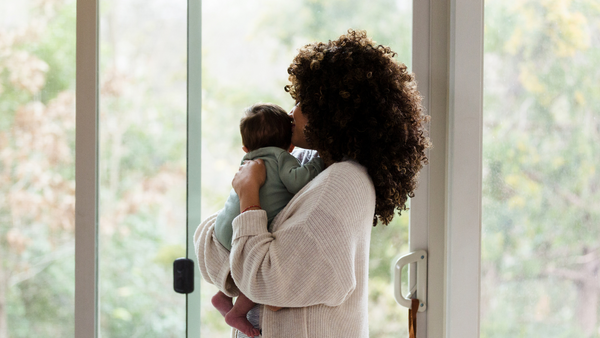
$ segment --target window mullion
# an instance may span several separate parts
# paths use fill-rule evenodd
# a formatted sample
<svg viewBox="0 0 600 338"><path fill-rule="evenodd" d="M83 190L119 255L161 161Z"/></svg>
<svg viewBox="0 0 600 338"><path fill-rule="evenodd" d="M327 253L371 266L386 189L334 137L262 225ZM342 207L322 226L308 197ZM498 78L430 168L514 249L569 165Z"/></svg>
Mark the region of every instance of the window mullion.
<svg viewBox="0 0 600 338"><path fill-rule="evenodd" d="M97 337L97 310L98 306L97 287L97 263L98 259L97 250L98 196L98 12L98 0L77 0L76 77L76 191L75 220L76 229L75 240L75 338Z"/></svg>
<svg viewBox="0 0 600 338"><path fill-rule="evenodd" d="M187 178L187 199L187 204L187 258L196 262L197 258L194 250L193 235L201 220L200 208L201 204L201 106L202 102L201 71L202 46L201 31L201 0L188 0L187 55L187 164L186 172ZM198 264L194 264L194 292L186 295L186 324L186 337L200 337L200 288L201 276L198 268Z"/></svg>
<svg viewBox="0 0 600 338"><path fill-rule="evenodd" d="M484 4L483 0L450 0L449 91L448 150L448 165L446 245L446 337L455 338L479 338L480 255L481 248L482 140L483 47L483 23Z"/></svg>

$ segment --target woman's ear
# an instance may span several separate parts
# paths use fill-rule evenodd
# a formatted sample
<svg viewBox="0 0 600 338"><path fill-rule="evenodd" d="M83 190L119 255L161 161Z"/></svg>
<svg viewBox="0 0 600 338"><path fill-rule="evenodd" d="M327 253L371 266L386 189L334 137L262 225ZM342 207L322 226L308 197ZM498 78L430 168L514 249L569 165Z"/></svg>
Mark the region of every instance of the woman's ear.
<svg viewBox="0 0 600 338"><path fill-rule="evenodd" d="M247 147L245 146L242 147L242 148L245 153L248 153L249 151Z"/></svg>

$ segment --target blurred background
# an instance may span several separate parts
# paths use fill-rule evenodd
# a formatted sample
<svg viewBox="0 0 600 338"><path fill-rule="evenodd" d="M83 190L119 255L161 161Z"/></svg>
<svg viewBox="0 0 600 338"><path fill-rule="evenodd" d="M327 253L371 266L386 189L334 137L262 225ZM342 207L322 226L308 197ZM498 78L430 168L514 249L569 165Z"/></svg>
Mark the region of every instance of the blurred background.
<svg viewBox="0 0 600 338"><path fill-rule="evenodd" d="M523 0L511 2L487 0L485 12L484 131L481 337L600 337L600 240L600 174L597 169L600 156L600 6L595 0ZM172 291L172 260L185 255L186 34L187 4L184 0L101 0L100 43L100 184L99 270L100 330L101 337L183 337L185 333L185 297ZM0 337L72 337L74 333L74 214L75 42L76 4L74 0L26 0L0 3ZM220 210L231 187L231 179L243 154L238 124L244 108L257 102L272 102L291 110L293 102L283 88L287 83L287 68L298 48L311 41L335 39L349 28L366 29L371 38L397 51L397 59L411 67L411 1L307 0L284 2L273 0L207 0L202 2L202 93L202 152L202 218ZM391 267L395 257L408 251L408 216L404 214L389 225L373 228L370 267L370 337L406 337L407 312L392 299ZM229 328L209 303L215 287L202 283L202 337L228 337Z"/></svg>
<svg viewBox="0 0 600 338"><path fill-rule="evenodd" d="M506 1L485 1L483 170L483 201L481 327L481 337L600 337L599 307L600 303L600 120L600 2L591 0Z"/></svg>

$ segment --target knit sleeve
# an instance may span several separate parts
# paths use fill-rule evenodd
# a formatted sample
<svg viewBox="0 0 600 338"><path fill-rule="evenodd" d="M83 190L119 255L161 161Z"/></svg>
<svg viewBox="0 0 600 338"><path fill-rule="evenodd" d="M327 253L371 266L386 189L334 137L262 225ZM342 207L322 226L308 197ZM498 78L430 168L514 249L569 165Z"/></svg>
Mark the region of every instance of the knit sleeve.
<svg viewBox="0 0 600 338"><path fill-rule="evenodd" d="M239 292L230 275L229 258L229 251L220 244L214 233L217 214L214 214L202 222L198 227L194 235L194 243L196 255L197 255L199 268L203 278L209 283L214 285L223 292L231 297L237 296Z"/></svg>
<svg viewBox="0 0 600 338"><path fill-rule="evenodd" d="M279 155L278 162L279 177L289 192L295 194L299 191L309 182L321 172L324 168L324 163L320 157L315 157L311 160L303 165L300 165L299 161L293 156L287 152L283 152Z"/></svg>
<svg viewBox="0 0 600 338"><path fill-rule="evenodd" d="M369 241L374 204L374 190L359 182L358 186L351 186L352 177L343 174L337 178L338 183L322 189L304 190L302 194L307 195L318 190L313 196L306 199L301 195L282 212L279 226L271 234L267 229L267 221L266 212L260 210L243 213L233 221L233 243L230 258L231 274L240 291L257 303L282 307L303 307L315 305L337 306L341 304L352 294L357 284L357 267L363 266L367 257L357 251L359 241ZM319 181L320 186L328 184ZM339 198L344 195L345 201Z"/></svg>
<svg viewBox="0 0 600 338"><path fill-rule="evenodd" d="M340 262L335 267L320 249L320 243L310 234L299 227L276 234L272 234L266 231L267 213L257 214L261 211L245 213L234 220L234 243L231 253L232 276L239 289L249 298L257 303L281 307L303 307L321 304L332 306L340 305L355 288L356 282L351 260Z"/></svg>

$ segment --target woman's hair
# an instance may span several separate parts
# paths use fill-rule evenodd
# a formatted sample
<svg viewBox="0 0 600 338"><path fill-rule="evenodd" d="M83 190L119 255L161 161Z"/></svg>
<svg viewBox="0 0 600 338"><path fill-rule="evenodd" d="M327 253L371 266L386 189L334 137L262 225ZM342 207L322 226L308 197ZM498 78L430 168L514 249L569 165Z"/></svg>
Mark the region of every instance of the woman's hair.
<svg viewBox="0 0 600 338"><path fill-rule="evenodd" d="M245 110L245 115L240 122L240 129L243 145L250 151L269 146L278 147L286 150L291 146L292 126L292 119L284 109L274 104L267 103L265 104L256 104L250 107Z"/></svg>
<svg viewBox="0 0 600 338"><path fill-rule="evenodd" d="M407 210L406 203L408 197L413 197L417 184L419 171L428 160L424 151L430 146L425 125L429 117L424 115L420 94L417 89L414 75L408 72L406 66L392 58L397 54L388 47L376 44L362 31L348 30L347 34L334 41L312 43L301 48L288 69L290 84L284 88L299 105L308 122L304 132L307 141L325 161L336 162L346 158L355 160L366 167L375 187L376 203L373 225L379 220L386 225L393 219L395 211Z"/></svg>

